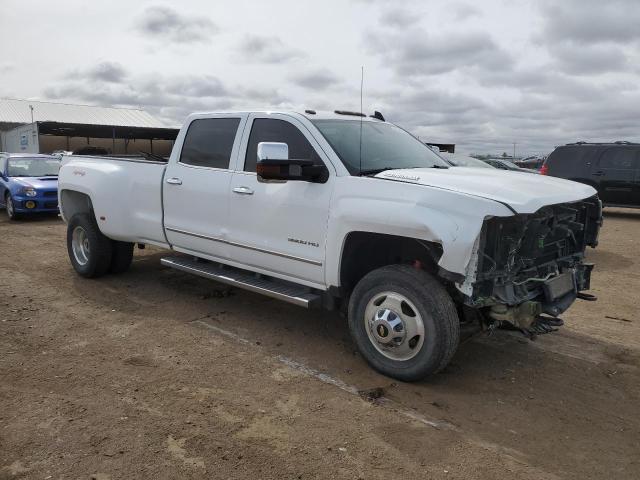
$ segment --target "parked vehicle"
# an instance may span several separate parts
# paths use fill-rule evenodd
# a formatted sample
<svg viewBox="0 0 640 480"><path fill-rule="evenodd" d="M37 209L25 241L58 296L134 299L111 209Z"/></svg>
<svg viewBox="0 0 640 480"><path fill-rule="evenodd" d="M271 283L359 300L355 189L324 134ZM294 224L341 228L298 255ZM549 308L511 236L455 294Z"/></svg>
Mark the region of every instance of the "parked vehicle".
<svg viewBox="0 0 640 480"><path fill-rule="evenodd" d="M536 171L519 167L512 162L508 160L500 159L483 159L484 162L493 167L498 169L518 172L529 173L537 173Z"/></svg>
<svg viewBox="0 0 640 480"><path fill-rule="evenodd" d="M590 185L597 190L598 194L605 206L615 206L640 208L640 144L627 142L601 143L595 143L577 142L558 147L550 154L542 168L540 174L563 178Z"/></svg>
<svg viewBox="0 0 640 480"><path fill-rule="evenodd" d="M514 162L517 166L526 169L532 170L539 171L545 161L545 157L534 156L530 156L523 159L519 161Z"/></svg>
<svg viewBox="0 0 640 480"><path fill-rule="evenodd" d="M61 162L60 157L46 155L14 153L0 153L0 201L10 219L14 220L23 215L41 212L58 213L58 199L57 188L58 172Z"/></svg>
<svg viewBox="0 0 640 480"><path fill-rule="evenodd" d="M593 188L565 180L484 169L450 168L439 156L405 130L385 121L378 112L373 118L351 112L307 113L254 112L191 114L178 135L169 162L101 157L64 156L60 176L61 213L67 224L67 244L70 262L79 274L88 278L128 269L135 244L152 244L184 254L162 258L163 265L308 307L340 309L347 313L350 332L361 354L377 371L408 382L442 370L456 351L462 329L491 329L508 324L530 336L552 330L562 322L557 317L589 288L591 265L583 260L586 246L596 247L602 209Z"/></svg>
<svg viewBox="0 0 640 480"><path fill-rule="evenodd" d="M483 161L469 156L460 154L442 152L438 154L450 165L456 167L488 168L492 169L496 168L484 162Z"/></svg>

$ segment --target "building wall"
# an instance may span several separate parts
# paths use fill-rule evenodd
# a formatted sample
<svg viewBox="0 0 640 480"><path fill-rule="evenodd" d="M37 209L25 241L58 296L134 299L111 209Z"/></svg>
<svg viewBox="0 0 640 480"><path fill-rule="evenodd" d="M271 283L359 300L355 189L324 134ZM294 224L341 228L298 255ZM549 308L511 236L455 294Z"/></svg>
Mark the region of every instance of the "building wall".
<svg viewBox="0 0 640 480"><path fill-rule="evenodd" d="M2 137L2 150L11 153L39 153L39 147L37 131L37 124L26 124L1 133Z"/></svg>
<svg viewBox="0 0 640 480"><path fill-rule="evenodd" d="M6 131L0 131L0 150L12 153L51 153L57 150L74 151L89 145L105 148L110 153L136 155L141 151L148 152L163 156L170 156L174 141L169 140L121 139L101 138L73 137L50 135L38 135L37 123L22 125Z"/></svg>

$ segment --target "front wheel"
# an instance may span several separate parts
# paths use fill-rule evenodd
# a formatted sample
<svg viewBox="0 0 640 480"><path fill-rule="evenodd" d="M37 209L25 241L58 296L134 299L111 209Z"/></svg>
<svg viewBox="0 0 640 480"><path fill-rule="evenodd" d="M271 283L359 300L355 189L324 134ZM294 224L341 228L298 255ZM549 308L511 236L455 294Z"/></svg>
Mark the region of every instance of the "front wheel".
<svg viewBox="0 0 640 480"><path fill-rule="evenodd" d="M351 334L359 350L369 364L381 373L403 381L415 381L442 370L453 357L459 342L459 320L454 303L444 287L428 273L406 265L391 265L374 270L360 280L353 292L349 304L349 325Z"/></svg>
<svg viewBox="0 0 640 480"><path fill-rule="evenodd" d="M94 278L104 275L109 269L111 263L112 253L112 245L111 240L102 234L97 225L93 216L87 213L81 213L73 216L69 222L67 228L67 242L68 254L72 265L78 274L87 278Z"/></svg>
<svg viewBox="0 0 640 480"><path fill-rule="evenodd" d="M15 206L12 198L10 194L8 192L5 197L6 212L9 219L10 220L15 220L19 219L19 215L15 210Z"/></svg>

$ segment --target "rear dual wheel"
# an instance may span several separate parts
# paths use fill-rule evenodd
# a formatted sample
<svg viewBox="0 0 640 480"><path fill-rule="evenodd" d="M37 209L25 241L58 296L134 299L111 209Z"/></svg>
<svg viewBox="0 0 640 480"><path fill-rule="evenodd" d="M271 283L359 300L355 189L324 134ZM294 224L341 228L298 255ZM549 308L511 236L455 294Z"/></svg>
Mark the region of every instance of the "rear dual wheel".
<svg viewBox="0 0 640 480"><path fill-rule="evenodd" d="M73 216L67 225L67 248L71 263L77 273L86 278L97 278L109 272L114 273L121 273L127 270L131 264L134 244L126 242L114 241L103 235L96 223L94 216L88 213L81 213Z"/></svg>
<svg viewBox="0 0 640 480"><path fill-rule="evenodd" d="M440 371L449 363L459 345L459 320L454 303L444 287L428 273L405 265L390 265L370 272L358 283L352 294L349 304L349 325L352 336L359 350L369 364L381 373L403 381L415 381Z"/></svg>

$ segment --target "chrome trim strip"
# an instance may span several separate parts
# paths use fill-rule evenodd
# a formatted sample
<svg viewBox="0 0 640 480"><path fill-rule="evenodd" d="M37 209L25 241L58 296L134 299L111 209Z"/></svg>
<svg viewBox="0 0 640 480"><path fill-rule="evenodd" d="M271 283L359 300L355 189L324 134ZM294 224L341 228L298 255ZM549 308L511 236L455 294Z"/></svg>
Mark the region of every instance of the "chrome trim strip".
<svg viewBox="0 0 640 480"><path fill-rule="evenodd" d="M133 163L154 164L162 165L166 166L168 164L168 160L166 161L152 160L132 158L124 158L116 156L111 156L81 155L75 155L76 159L82 160L85 159L90 159L109 160Z"/></svg>
<svg viewBox="0 0 640 480"><path fill-rule="evenodd" d="M310 308L319 301L319 296L309 293L305 296L291 295L247 282L221 273L211 272L182 263L171 258L166 257L161 259L161 264L168 267L214 280L223 283L241 288L257 293L281 300L303 307Z"/></svg>
<svg viewBox="0 0 640 480"><path fill-rule="evenodd" d="M250 246L222 239L173 228L169 227L165 227L164 229L172 232L191 236L203 239L217 242L229 245L247 249L285 258L306 263L317 266L322 266L322 262L317 261L291 255Z"/></svg>

